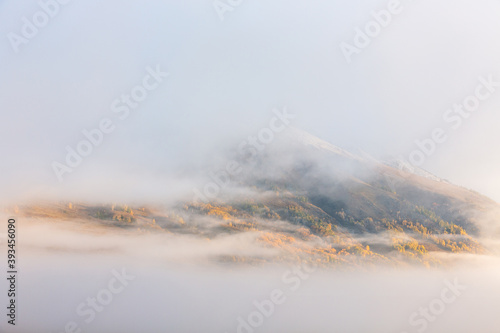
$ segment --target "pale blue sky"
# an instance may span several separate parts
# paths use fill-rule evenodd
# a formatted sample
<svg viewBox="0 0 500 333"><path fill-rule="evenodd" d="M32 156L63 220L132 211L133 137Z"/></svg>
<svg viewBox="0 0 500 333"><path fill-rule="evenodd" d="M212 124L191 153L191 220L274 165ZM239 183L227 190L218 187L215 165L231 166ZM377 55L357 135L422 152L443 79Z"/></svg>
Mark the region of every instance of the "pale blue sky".
<svg viewBox="0 0 500 333"><path fill-rule="evenodd" d="M284 106L297 115L295 125L349 150L362 149L375 156L408 155L415 147L414 140L427 138L435 127L444 127L450 136L422 166L439 176L484 193L500 201L499 111L500 89L456 131L441 119L447 109L475 91L478 76L492 74L500 81L499 3L495 1L436 0L432 2L402 1L403 11L348 65L339 48L341 42L352 42L355 29L371 21L370 11L386 8L389 1L358 1L354 4L345 1L247 0L219 20L211 1L73 1L65 6L16 54L7 39L8 32L20 33L23 16L31 18L40 8L36 1L2 0L0 4L0 103L3 121L0 127L2 166L0 186L14 193L41 192L53 186L63 191L69 183L59 184L52 171L51 161L64 159L66 145L74 146L81 138L81 129L96 127L100 119L112 115L109 104L141 81L147 66L161 65L171 75L128 119L118 124L116 129L74 174L93 183L94 176L105 170L121 169L109 177L145 172L153 174L180 164L197 163L221 142L236 142L268 122L272 108Z"/></svg>

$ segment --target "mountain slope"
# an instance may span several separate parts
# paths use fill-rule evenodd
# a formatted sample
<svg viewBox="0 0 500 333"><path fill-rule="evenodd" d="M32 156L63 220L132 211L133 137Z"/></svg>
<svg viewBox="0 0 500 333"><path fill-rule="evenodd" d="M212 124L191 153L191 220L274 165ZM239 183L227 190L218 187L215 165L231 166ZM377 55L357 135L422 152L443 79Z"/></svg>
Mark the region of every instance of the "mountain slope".
<svg viewBox="0 0 500 333"><path fill-rule="evenodd" d="M37 206L27 205L8 212L24 217L33 223L72 221L88 229L93 226L110 233L125 232L138 235L154 233L183 240L201 239L203 246L222 243L209 258L219 262L253 263L309 261L328 266L345 265L364 266L374 264L394 265L416 263L432 266L443 262L443 254L483 254L489 251L481 242L483 232L489 231L487 221L498 229L495 219L487 220L487 214L500 209L495 202L475 192L441 181L400 170L366 157L357 156L300 130L292 129L250 160L239 159L246 172L231 181L232 186L223 189L218 197L209 202L187 202L180 200L175 204L160 206L113 204L92 205L81 203L46 204Z"/></svg>

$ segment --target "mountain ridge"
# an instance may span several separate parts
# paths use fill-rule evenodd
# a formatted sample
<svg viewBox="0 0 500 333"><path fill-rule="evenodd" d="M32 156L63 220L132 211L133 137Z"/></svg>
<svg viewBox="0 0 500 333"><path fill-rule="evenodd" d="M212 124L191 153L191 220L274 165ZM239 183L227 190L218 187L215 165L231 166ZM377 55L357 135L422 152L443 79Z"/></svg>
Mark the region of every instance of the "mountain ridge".
<svg viewBox="0 0 500 333"><path fill-rule="evenodd" d="M481 242L486 226L484 213L498 209L498 205L489 198L449 183L427 178L355 155L302 131L294 129L262 152L248 165L243 175L232 181L233 186L224 189L219 196L208 202L195 202L179 199L176 204L154 205L127 203L91 204L68 202L21 206L7 211L22 217L34 224L48 222L55 224L71 221L86 228L105 227L106 232L126 232L138 235L154 233L181 239L205 239L214 242L247 235L248 247L274 251L266 255L244 255L228 247L223 254L214 256L211 261L259 264L274 262L314 261L326 266L351 266L380 264L397 265L412 263L429 267L447 264L442 260L443 254L469 254L484 255L490 252ZM490 223L494 230L499 230L495 217Z"/></svg>

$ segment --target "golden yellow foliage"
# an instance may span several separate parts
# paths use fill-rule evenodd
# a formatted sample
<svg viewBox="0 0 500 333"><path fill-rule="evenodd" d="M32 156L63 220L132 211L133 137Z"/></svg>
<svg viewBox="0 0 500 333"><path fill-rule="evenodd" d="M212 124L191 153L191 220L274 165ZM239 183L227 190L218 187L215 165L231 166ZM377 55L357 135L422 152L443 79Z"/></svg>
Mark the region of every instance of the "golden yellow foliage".
<svg viewBox="0 0 500 333"><path fill-rule="evenodd" d="M262 233L258 240L265 243L273 246L274 247L283 247L290 244L295 242L296 240L292 236L288 236L283 234L274 234L266 232L267 233Z"/></svg>
<svg viewBox="0 0 500 333"><path fill-rule="evenodd" d="M200 204L199 207L202 211L208 215L213 216L215 216L224 220L228 220L233 218L232 214L236 213L236 210L229 206L218 206L210 204Z"/></svg>

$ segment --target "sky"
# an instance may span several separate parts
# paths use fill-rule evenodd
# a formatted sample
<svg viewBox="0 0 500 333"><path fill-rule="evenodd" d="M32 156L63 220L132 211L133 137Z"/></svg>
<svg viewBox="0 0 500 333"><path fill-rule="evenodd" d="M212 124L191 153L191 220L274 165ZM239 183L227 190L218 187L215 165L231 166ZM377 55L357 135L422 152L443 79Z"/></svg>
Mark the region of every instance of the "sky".
<svg viewBox="0 0 500 333"><path fill-rule="evenodd" d="M427 142L437 128L446 139L434 145L420 167L452 182L478 191L500 202L500 156L496 151L500 143L499 124L500 87L493 86L488 97L455 128L444 118L450 108L475 94L482 81L500 81L499 3L495 1L436 0L432 2L400 1L330 1L197 1L71 1L67 3L3 0L0 4L0 109L3 120L0 125L0 182L2 201L30 196L46 197L48 193L114 196L124 191L152 192L156 195L167 195L160 188L175 188L171 179L178 179L175 169L201 167L206 159L267 125L273 116L272 109L285 107L296 116L293 125L352 152L364 151L380 159L399 157L409 159L419 147L414 141ZM64 163L68 146L74 149L85 138L81 131L97 129L104 119L111 119L113 130L60 182L54 171L54 162ZM143 100L122 119L112 108L113 102L142 84L151 71L165 73ZM373 25L376 15L384 25L369 38L369 44L356 47L356 35ZM42 22L35 32L26 27L36 21ZM358 49L346 58L345 45ZM53 15L49 16L40 13L43 6Z"/></svg>

